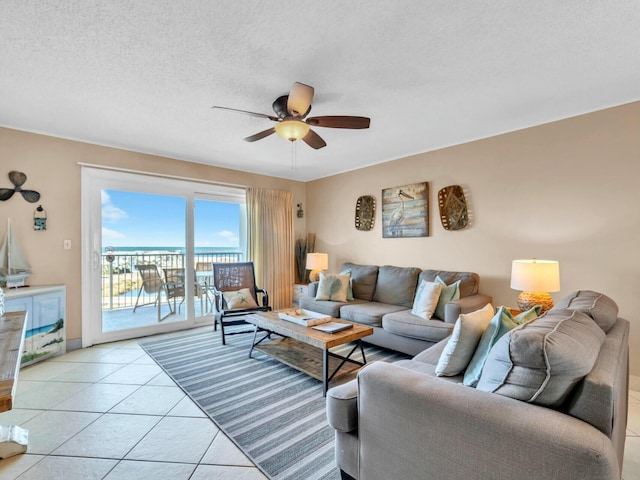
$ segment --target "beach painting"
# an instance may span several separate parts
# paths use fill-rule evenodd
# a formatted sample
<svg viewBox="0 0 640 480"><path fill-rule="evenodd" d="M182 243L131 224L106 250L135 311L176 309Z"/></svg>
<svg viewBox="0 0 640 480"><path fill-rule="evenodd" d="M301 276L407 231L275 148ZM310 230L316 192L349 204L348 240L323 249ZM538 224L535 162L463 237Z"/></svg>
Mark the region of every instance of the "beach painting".
<svg viewBox="0 0 640 480"><path fill-rule="evenodd" d="M383 238L427 237L429 233L428 227L429 223L428 214L429 209L428 200L429 187L427 182L406 185L382 189L382 202Z"/></svg>
<svg viewBox="0 0 640 480"><path fill-rule="evenodd" d="M21 361L23 366L45 357L62 354L66 352L64 320L59 318L55 323L27 330L25 334L25 345Z"/></svg>

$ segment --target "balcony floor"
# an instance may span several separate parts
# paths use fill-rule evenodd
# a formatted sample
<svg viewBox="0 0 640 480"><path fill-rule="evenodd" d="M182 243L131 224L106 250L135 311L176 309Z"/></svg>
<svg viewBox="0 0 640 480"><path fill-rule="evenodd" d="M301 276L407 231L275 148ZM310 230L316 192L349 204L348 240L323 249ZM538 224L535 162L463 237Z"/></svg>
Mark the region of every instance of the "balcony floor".
<svg viewBox="0 0 640 480"><path fill-rule="evenodd" d="M175 313L171 314L167 302L163 300L161 308L161 316L162 320L158 322L158 315L157 306L152 304L137 307L134 314L133 307L117 308L110 310L108 308L102 310L102 332L108 332L156 325L159 323L166 323L186 320L186 305L182 304L178 313L177 304ZM207 314L207 309L203 302L202 309L200 303L197 299L194 303L196 317L200 317L203 308Z"/></svg>

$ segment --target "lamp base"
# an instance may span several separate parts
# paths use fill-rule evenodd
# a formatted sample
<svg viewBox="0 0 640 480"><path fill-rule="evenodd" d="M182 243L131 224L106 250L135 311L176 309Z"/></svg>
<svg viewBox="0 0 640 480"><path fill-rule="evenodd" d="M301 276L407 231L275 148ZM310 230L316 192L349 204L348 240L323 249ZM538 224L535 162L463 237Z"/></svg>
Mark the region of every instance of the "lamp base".
<svg viewBox="0 0 640 480"><path fill-rule="evenodd" d="M319 274L321 270L311 270L310 274L309 275L309 282L318 282L319 280Z"/></svg>
<svg viewBox="0 0 640 480"><path fill-rule="evenodd" d="M553 300L549 293L543 292L530 292L524 291L519 294L518 299L518 305L521 310L524 311L528 310L537 305L540 305L542 308L540 314L544 313L549 310L553 307Z"/></svg>

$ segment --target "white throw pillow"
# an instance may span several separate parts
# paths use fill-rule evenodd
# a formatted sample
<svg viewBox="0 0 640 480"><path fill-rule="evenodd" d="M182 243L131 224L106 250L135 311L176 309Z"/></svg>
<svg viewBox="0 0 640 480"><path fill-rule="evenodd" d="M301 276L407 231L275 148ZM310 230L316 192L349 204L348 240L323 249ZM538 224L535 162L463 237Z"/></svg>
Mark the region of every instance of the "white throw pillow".
<svg viewBox="0 0 640 480"><path fill-rule="evenodd" d="M433 316L441 293L442 287L439 283L431 282L423 280L418 288L415 296L411 313L421 318L428 320Z"/></svg>
<svg viewBox="0 0 640 480"><path fill-rule="evenodd" d="M316 300L328 300L340 302L346 302L348 289L350 278L350 274L346 275L342 274L329 274L324 272L320 272L319 277L319 282L316 295Z"/></svg>
<svg viewBox="0 0 640 480"><path fill-rule="evenodd" d="M245 288L237 291L229 291L223 292L223 296L229 310L230 309L253 308L258 306L254 300L249 289Z"/></svg>
<svg viewBox="0 0 640 480"><path fill-rule="evenodd" d="M439 359L436 369L436 376L454 376L464 371L469 363L484 332L495 314L492 304L488 304L480 310L469 313L460 315L455 324L452 334Z"/></svg>

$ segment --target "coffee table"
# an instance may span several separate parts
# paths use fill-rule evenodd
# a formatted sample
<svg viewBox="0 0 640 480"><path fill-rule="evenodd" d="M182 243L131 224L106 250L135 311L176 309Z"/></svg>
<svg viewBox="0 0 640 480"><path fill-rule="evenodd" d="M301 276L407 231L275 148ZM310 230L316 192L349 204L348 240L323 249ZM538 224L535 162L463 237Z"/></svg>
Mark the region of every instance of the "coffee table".
<svg viewBox="0 0 640 480"><path fill-rule="evenodd" d="M366 364L366 358L361 342L362 338L373 334L373 328L367 326L333 318L332 322L352 323L353 327L336 333L326 333L278 318L278 312L271 311L247 315L246 321L255 326L253 341L249 353L250 359L254 348L312 377L322 381L323 396L326 396L329 382L348 374L360 368ZM356 343L346 356L331 352L330 349L351 342ZM352 354L359 349L362 356L362 362L351 358ZM264 336L258 340L258 332L265 332ZM281 338L272 338L273 333Z"/></svg>

